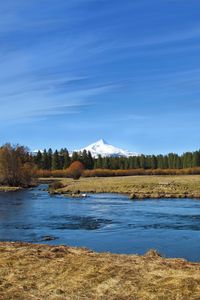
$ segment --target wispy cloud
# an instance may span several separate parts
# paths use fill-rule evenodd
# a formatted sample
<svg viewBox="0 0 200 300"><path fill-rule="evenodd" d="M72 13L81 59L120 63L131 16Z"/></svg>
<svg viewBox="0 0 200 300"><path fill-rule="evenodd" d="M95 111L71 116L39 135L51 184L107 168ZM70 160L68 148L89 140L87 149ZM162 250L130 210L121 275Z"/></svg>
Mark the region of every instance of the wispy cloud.
<svg viewBox="0 0 200 300"><path fill-rule="evenodd" d="M40 25L48 25L48 30L51 30L51 24L55 31L55 25L63 25L64 19L52 18L48 16L47 20L40 19L34 20L20 20L19 15L24 9L22 0L16 8L18 14L6 9L6 4L4 7L4 13L6 13L0 22L2 26L0 32L0 38L4 44L4 48L0 53L0 97L1 109L0 113L1 121L18 122L31 119L35 121L38 119L60 115L80 113L83 107L91 106L94 101L91 97L109 92L114 86L102 80L98 83L93 80L93 74L90 69L94 66L91 60L105 50L103 45L98 37L91 34L79 32L79 33L70 34L67 26L66 35L62 30L56 35L44 35L40 36ZM34 40L29 40L25 33L25 38L20 35L20 43L17 41L11 42L9 36L10 31L15 31L19 28L25 32L31 27L39 36L34 37ZM4 14L1 10L0 14Z"/></svg>
<svg viewBox="0 0 200 300"><path fill-rule="evenodd" d="M140 0L136 1L128 0L125 5L119 0L102 1L94 0L60 0L56 2L52 0L20 0L16 1L9 0L1 2L0 8L0 128L11 127L10 137L15 123L20 137L26 126L34 131L35 127L48 131L48 126L56 127L61 126L64 133L68 130L68 135L73 139L73 130L96 134L110 131L110 136L129 130L135 132L144 132L157 114L167 113L178 107L181 113L186 107L192 112L192 103L196 108L195 99L199 99L199 89L200 71L198 51L200 47L200 25L197 13L200 5L185 1L180 11L180 1ZM169 119L173 117L169 113Z"/></svg>
<svg viewBox="0 0 200 300"><path fill-rule="evenodd" d="M74 91L67 93L67 92L59 94L59 90L53 96L49 91L47 92L40 89L36 91L29 91L20 93L17 95L10 95L1 99L0 104L1 104L0 117L1 121L17 122L18 123L22 120L24 123L23 119L27 119L38 120L35 118L47 117L59 115L75 114L80 113L82 108L84 107L93 105L93 101L91 98L96 95L107 92L113 88L112 86L106 86L95 87L82 90Z"/></svg>

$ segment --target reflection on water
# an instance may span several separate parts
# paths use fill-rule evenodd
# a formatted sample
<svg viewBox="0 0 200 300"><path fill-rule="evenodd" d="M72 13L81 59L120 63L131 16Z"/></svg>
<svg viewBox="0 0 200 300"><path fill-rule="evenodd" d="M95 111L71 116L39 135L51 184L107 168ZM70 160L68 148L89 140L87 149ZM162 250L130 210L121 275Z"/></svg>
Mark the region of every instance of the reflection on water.
<svg viewBox="0 0 200 300"><path fill-rule="evenodd" d="M0 241L22 241L38 243L59 244L88 247L98 251L109 251L117 253L136 253L143 254L150 248L155 248L166 256L173 257L181 257L200 262L200 200L182 199L170 199L130 201L125 195L105 194L92 195L85 199L66 198L62 196L51 196L45 191L46 185L42 185L37 188L13 193L0 193Z"/></svg>

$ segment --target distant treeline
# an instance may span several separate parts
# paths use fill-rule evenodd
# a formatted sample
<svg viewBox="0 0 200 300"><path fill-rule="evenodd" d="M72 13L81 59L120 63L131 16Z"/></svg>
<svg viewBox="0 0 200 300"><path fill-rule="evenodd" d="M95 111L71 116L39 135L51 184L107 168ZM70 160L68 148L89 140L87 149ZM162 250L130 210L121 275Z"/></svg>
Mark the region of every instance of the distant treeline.
<svg viewBox="0 0 200 300"><path fill-rule="evenodd" d="M174 153L170 153L167 155L147 155L133 156L128 158L124 157L103 157L93 158L90 152L85 151L81 152L73 152L72 156L70 156L68 150L64 149L52 151L52 149L42 151L40 151L35 155L29 155L32 157L28 158L37 165L38 169L45 170L60 170L67 169L73 161L79 161L83 163L86 169L90 170L97 169L122 170L142 169L146 170L151 169L164 169L162 170L171 169L178 169L193 168L200 167L200 151L191 152L187 152L180 155Z"/></svg>
<svg viewBox="0 0 200 300"><path fill-rule="evenodd" d="M127 158L123 157L100 157L96 158L92 157L91 153L84 150L83 152L74 152L71 156L67 149L56 150L54 151L50 150L39 151L35 154L30 153L27 148L19 145L13 146L9 144L0 147L0 185L23 186L29 186L33 184L35 177L71 177L77 180L80 176L87 177L125 176L136 175L169 175L200 174L200 151L191 152L187 152L181 155L171 153L167 155L145 155L135 156Z"/></svg>
<svg viewBox="0 0 200 300"><path fill-rule="evenodd" d="M78 161L82 162L84 165L86 169L93 169L95 160L92 156L90 152L84 151L82 153L74 152L73 153L71 157L67 149L61 149L60 151L56 150L53 153L52 149L47 150L42 151L38 151L36 155L32 155L32 161L37 165L38 169L47 170L61 170L69 168L69 167L73 162Z"/></svg>

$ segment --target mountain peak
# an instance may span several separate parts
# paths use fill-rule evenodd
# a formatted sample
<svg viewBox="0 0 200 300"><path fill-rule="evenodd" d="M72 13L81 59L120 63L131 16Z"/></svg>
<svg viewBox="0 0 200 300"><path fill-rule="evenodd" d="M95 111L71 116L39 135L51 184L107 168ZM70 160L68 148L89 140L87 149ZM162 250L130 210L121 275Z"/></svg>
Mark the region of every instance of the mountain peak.
<svg viewBox="0 0 200 300"><path fill-rule="evenodd" d="M104 145L109 144L103 139L98 140L95 144L100 144Z"/></svg>
<svg viewBox="0 0 200 300"><path fill-rule="evenodd" d="M118 148L107 143L104 139L101 139L96 142L77 151L82 152L83 150L90 151L92 155L92 156L96 158L100 155L103 157L125 157L134 156L138 156L138 153L134 153L129 151Z"/></svg>

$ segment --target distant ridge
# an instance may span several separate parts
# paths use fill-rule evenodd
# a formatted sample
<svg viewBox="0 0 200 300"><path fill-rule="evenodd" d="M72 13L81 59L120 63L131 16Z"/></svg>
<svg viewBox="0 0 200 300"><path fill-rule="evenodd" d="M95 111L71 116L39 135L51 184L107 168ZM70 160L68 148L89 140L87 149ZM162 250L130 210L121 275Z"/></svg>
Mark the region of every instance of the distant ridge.
<svg viewBox="0 0 200 300"><path fill-rule="evenodd" d="M124 157L137 156L140 154L133 152L129 152L131 151L121 149L112 145L107 143L104 139L101 139L96 142L89 145L79 150L74 150L81 153L83 150L90 151L93 157L97 158L99 156L97 155L101 155L103 157Z"/></svg>

